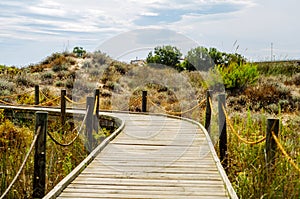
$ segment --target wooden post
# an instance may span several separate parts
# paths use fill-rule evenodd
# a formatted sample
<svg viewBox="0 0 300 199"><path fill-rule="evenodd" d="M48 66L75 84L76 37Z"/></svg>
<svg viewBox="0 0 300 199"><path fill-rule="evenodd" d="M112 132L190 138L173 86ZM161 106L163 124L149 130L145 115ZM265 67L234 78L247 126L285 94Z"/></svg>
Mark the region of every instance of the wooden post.
<svg viewBox="0 0 300 199"><path fill-rule="evenodd" d="M94 97L87 97L87 102L86 107L87 105L87 110L86 127L86 134L87 142L86 146L89 151L93 150L92 149L93 143L93 134L92 136L93 128L93 117L94 101Z"/></svg>
<svg viewBox="0 0 300 199"><path fill-rule="evenodd" d="M35 105L38 105L39 103L39 85L35 85Z"/></svg>
<svg viewBox="0 0 300 199"><path fill-rule="evenodd" d="M227 169L228 164L227 149L227 132L226 127L227 127L226 123L226 119L224 111L222 107L226 108L225 107L226 103L226 98L225 94L219 94L218 97L218 104L219 122L219 143L220 159L223 166L226 171Z"/></svg>
<svg viewBox="0 0 300 199"><path fill-rule="evenodd" d="M210 132L211 126L210 128L211 122L211 108L212 108L210 104L211 96L212 98L211 92L212 92L211 90L207 90L206 95L206 106L205 121L205 128L209 134L210 136Z"/></svg>
<svg viewBox="0 0 300 199"><path fill-rule="evenodd" d="M99 105L100 97L99 99L100 94L99 89L96 89L95 91L95 95L94 100L96 103L94 103L94 107L96 105L93 110L95 109L96 111L95 115L93 115L93 124L95 132L98 133L99 121ZM97 99L97 102L96 101Z"/></svg>
<svg viewBox="0 0 300 199"><path fill-rule="evenodd" d="M142 112L147 112L147 91L142 91Z"/></svg>
<svg viewBox="0 0 300 199"><path fill-rule="evenodd" d="M265 144L266 152L266 159L267 165L274 165L275 161L275 156L277 145L272 135L272 131L277 137L279 133L279 119L268 119L267 124L266 141L266 146Z"/></svg>
<svg viewBox="0 0 300 199"><path fill-rule="evenodd" d="M43 198L45 194L45 188L46 172L45 174L46 166L46 138L48 114L47 112L36 112L36 117L35 130L36 134L40 126L40 129L35 146L34 165L33 190L33 198Z"/></svg>
<svg viewBox="0 0 300 199"><path fill-rule="evenodd" d="M66 94L66 90L64 89L62 89L61 92L61 122L62 130L63 134L65 132L65 128L63 127L65 127L66 119L66 97L65 99Z"/></svg>

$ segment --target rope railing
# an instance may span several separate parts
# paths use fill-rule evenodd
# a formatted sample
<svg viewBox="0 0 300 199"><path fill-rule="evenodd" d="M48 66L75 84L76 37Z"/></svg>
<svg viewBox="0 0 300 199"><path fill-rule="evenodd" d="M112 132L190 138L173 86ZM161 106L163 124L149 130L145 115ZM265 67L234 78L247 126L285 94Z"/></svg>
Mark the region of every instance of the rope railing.
<svg viewBox="0 0 300 199"><path fill-rule="evenodd" d="M2 103L9 106L14 106L16 104L11 103L1 100L0 99L0 103Z"/></svg>
<svg viewBox="0 0 300 199"><path fill-rule="evenodd" d="M212 100L210 96L208 99L208 100L210 107L212 113L214 114L213 105L212 104Z"/></svg>
<svg viewBox="0 0 300 199"><path fill-rule="evenodd" d="M45 99L50 100L52 100L48 97L47 97L45 93L41 90L39 90L39 92Z"/></svg>
<svg viewBox="0 0 300 199"><path fill-rule="evenodd" d="M222 108L224 112L227 123L228 123L231 130L237 137L239 140L247 144L253 145L261 143L265 141L266 140L266 136L265 136L260 139L256 141L249 141L243 138L238 134L234 128L230 119L227 112L226 111L224 106L222 106ZM273 130L274 128L275 123L274 123L271 129L272 129L271 133L274 140L281 152L291 165L300 173L300 169L298 165L294 162L292 157L288 154L280 142L278 138L275 134Z"/></svg>
<svg viewBox="0 0 300 199"><path fill-rule="evenodd" d="M279 140L273 131L272 132L272 136L281 152L291 165L300 173L300 169L299 167L288 154L284 148L281 144Z"/></svg>
<svg viewBox="0 0 300 199"><path fill-rule="evenodd" d="M87 117L87 113L86 113L79 129L77 132L76 136L68 143L64 144L66 143L62 143L55 139L52 135L52 134L47 131L48 136L49 136L54 143L60 146L63 146L64 147L72 145L77 139L79 137L80 133L82 130L85 123ZM73 129L72 133L76 130L77 130L78 127L77 127Z"/></svg>
<svg viewBox="0 0 300 199"><path fill-rule="evenodd" d="M41 103L35 106L42 106L47 105L60 99L61 97L60 96L58 97L53 99L49 101Z"/></svg>
<svg viewBox="0 0 300 199"><path fill-rule="evenodd" d="M97 111L98 97L97 95L95 98L94 106L93 115L96 115Z"/></svg>
<svg viewBox="0 0 300 199"><path fill-rule="evenodd" d="M180 115L190 112L199 107L207 100L205 99L204 99L198 103L193 107L187 110L179 112L168 111L159 106L149 98L148 97L148 101L153 105L163 111L168 114L175 115Z"/></svg>
<svg viewBox="0 0 300 199"><path fill-rule="evenodd" d="M70 99L69 97L65 96L65 99L70 103L77 105L83 105L87 103L85 102L77 102Z"/></svg>
<svg viewBox="0 0 300 199"><path fill-rule="evenodd" d="M228 123L231 130L237 137L238 139L246 144L253 145L258 144L266 140L266 136L265 136L262 138L256 141L249 141L243 138L238 134L234 128L230 119L227 112L226 111L224 106L222 106L223 111L224 111L227 123Z"/></svg>
<svg viewBox="0 0 300 199"><path fill-rule="evenodd" d="M18 178L26 163L30 154L32 151L35 144L37 140L38 135L39 135L41 130L41 126L39 126L32 142L30 148L25 157L23 162L14 178L5 191L0 198L1 199L3 199L10 190Z"/></svg>
<svg viewBox="0 0 300 199"><path fill-rule="evenodd" d="M0 99L6 99L4 98L10 99L14 97L19 96L25 95L34 91L35 90L31 90L23 93L18 94L14 94L6 96L0 96Z"/></svg>

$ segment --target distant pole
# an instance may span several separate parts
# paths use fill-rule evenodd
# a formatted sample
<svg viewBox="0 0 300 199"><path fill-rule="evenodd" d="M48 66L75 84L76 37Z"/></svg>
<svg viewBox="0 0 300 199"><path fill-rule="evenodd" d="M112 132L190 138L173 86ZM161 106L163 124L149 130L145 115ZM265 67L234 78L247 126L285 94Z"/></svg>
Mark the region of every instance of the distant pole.
<svg viewBox="0 0 300 199"><path fill-rule="evenodd" d="M34 163L34 167L33 188L33 197L34 199L39 198L43 198L45 194L45 190L46 174L45 169L46 171L46 137L47 127L48 113L46 112L36 112L36 119L35 130L36 134L40 126L40 129L35 146Z"/></svg>
<svg viewBox="0 0 300 199"><path fill-rule="evenodd" d="M63 134L65 130L64 126L65 128L66 118L66 97L65 99L66 95L66 91L67 90L63 89L61 91L61 123Z"/></svg>
<svg viewBox="0 0 300 199"><path fill-rule="evenodd" d="M206 95L206 106L205 121L205 128L210 135L211 116L211 108L212 108L210 103L211 97L211 92L212 92L211 90L207 90Z"/></svg>
<svg viewBox="0 0 300 199"><path fill-rule="evenodd" d="M273 59L273 42L271 42L271 62Z"/></svg>
<svg viewBox="0 0 300 199"><path fill-rule="evenodd" d="M218 104L219 122L219 143L220 159L225 170L227 170L228 163L227 150L227 135L226 126L227 128L225 113L222 107L224 106L225 109L226 103L226 98L225 94L219 94L218 97Z"/></svg>
<svg viewBox="0 0 300 199"><path fill-rule="evenodd" d="M272 131L278 138L279 130L279 119L268 119L267 122L267 126L266 143L266 147L265 145L266 151L266 159L267 165L274 165L275 161L275 157L276 151L277 146L275 141L272 135Z"/></svg>
<svg viewBox="0 0 300 199"><path fill-rule="evenodd" d="M39 85L35 85L35 105L38 105L39 103Z"/></svg>
<svg viewBox="0 0 300 199"><path fill-rule="evenodd" d="M142 112L147 112L147 91L142 91Z"/></svg>

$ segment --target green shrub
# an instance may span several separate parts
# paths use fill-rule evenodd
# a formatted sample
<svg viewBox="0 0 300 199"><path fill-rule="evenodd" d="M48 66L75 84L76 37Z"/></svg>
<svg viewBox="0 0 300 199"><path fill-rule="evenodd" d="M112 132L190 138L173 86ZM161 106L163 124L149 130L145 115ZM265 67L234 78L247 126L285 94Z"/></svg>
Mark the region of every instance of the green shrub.
<svg viewBox="0 0 300 199"><path fill-rule="evenodd" d="M74 47L73 52L77 57L84 57L82 56L86 55L86 50L85 50L81 47Z"/></svg>
<svg viewBox="0 0 300 199"><path fill-rule="evenodd" d="M65 86L70 89L72 89L74 84L74 79L70 78L68 78L65 82Z"/></svg>
<svg viewBox="0 0 300 199"><path fill-rule="evenodd" d="M10 92L14 91L15 84L12 82L10 82L4 79L0 79L0 96L2 92L6 90L7 91L10 93Z"/></svg>
<svg viewBox="0 0 300 199"><path fill-rule="evenodd" d="M56 83L55 81L55 86L58 87L64 87L65 85L66 84L62 81L57 81Z"/></svg>
<svg viewBox="0 0 300 199"><path fill-rule="evenodd" d="M111 58L107 55L106 54L101 52L102 51L97 51L93 53L92 58L92 63L95 64L95 67L103 65L109 63L111 60Z"/></svg>
<svg viewBox="0 0 300 199"><path fill-rule="evenodd" d="M252 84L256 82L258 78L259 75L257 70L257 66L249 63L240 65L236 63L232 63L227 67L217 66L216 65L215 70L220 73L224 85L227 90L238 91L243 91L247 86Z"/></svg>
<svg viewBox="0 0 300 199"><path fill-rule="evenodd" d="M93 77L97 77L101 75L101 71L99 69L95 68L89 70L89 74Z"/></svg>
<svg viewBox="0 0 300 199"><path fill-rule="evenodd" d="M16 83L18 86L22 86L31 87L35 85L35 84L31 78L25 75L19 75L16 79Z"/></svg>
<svg viewBox="0 0 300 199"><path fill-rule="evenodd" d="M49 71L44 73L41 75L42 80L50 79L53 78L53 72Z"/></svg>
<svg viewBox="0 0 300 199"><path fill-rule="evenodd" d="M55 72L63 71L67 71L68 70L68 66L65 64L55 64L54 66L53 64L52 70Z"/></svg>
<svg viewBox="0 0 300 199"><path fill-rule="evenodd" d="M86 68L85 69L93 67L92 66L92 65L90 61L85 61L82 66L82 68Z"/></svg>

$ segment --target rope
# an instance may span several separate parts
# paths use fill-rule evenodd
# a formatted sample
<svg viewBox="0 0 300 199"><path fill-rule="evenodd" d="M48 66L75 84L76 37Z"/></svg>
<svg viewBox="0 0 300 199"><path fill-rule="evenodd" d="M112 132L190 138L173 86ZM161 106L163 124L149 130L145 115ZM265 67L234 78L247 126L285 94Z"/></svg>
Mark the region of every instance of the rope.
<svg viewBox="0 0 300 199"><path fill-rule="evenodd" d="M241 137L235 130L232 124L226 111L224 106L222 106L222 108L224 112L226 119L226 120L228 123L232 132L238 137L238 139L247 144L253 145L261 143L261 142L265 141L266 137L265 135L263 138L262 138L256 141L249 141Z"/></svg>
<svg viewBox="0 0 300 199"><path fill-rule="evenodd" d="M6 105L13 106L16 104L9 103L2 100L0 100L0 103L2 103Z"/></svg>
<svg viewBox="0 0 300 199"><path fill-rule="evenodd" d="M94 106L93 115L96 115L97 109L98 97L97 95L95 101Z"/></svg>
<svg viewBox="0 0 300 199"><path fill-rule="evenodd" d="M50 100L50 98L46 96L46 94L41 90L39 90L40 93L45 99Z"/></svg>
<svg viewBox="0 0 300 199"><path fill-rule="evenodd" d="M212 114L214 114L214 112L211 98L209 96L209 101L208 99L210 107Z"/></svg>
<svg viewBox="0 0 300 199"><path fill-rule="evenodd" d="M300 173L300 169L299 167L287 153L281 144L279 140L273 131L272 130L272 135L278 147L282 153L291 165Z"/></svg>
<svg viewBox="0 0 300 199"><path fill-rule="evenodd" d="M5 196L9 191L12 187L13 185L16 181L24 167L27 161L29 156L32 151L37 139L38 135L40 134L41 126L39 126L37 130L37 133L35 135L29 150L26 155L24 160L21 166L16 175L8 187L5 191L0 198L1 199L3 199Z"/></svg>
<svg viewBox="0 0 300 199"><path fill-rule="evenodd" d="M60 96L52 100L42 103L41 103L36 106L41 106L46 105L52 102L56 101L61 98Z"/></svg>
<svg viewBox="0 0 300 199"><path fill-rule="evenodd" d="M82 105L87 103L85 102L81 102L83 103L77 102L76 102L72 100L66 96L65 95L65 99L69 102L76 105Z"/></svg>
<svg viewBox="0 0 300 199"><path fill-rule="evenodd" d="M80 133L83 127L87 117L87 113L86 113L81 125L79 130L74 138L68 143L67 144L61 143L58 141L48 132L47 133L51 139L54 143L60 146L64 146L63 147L69 146L74 143L79 136ZM71 132L73 133L77 128L77 127Z"/></svg>
<svg viewBox="0 0 300 199"><path fill-rule="evenodd" d="M16 96L19 96L27 94L32 92L35 90L30 90L32 91L28 91L20 94L15 94L7 96L0 96L0 99L8 98L12 98Z"/></svg>
<svg viewBox="0 0 300 199"><path fill-rule="evenodd" d="M181 115L189 112L199 107L206 101L205 99L200 102L195 106L185 111L179 112L166 111L166 110L157 105L150 99L149 98L149 102L160 109L168 114L175 115Z"/></svg>

